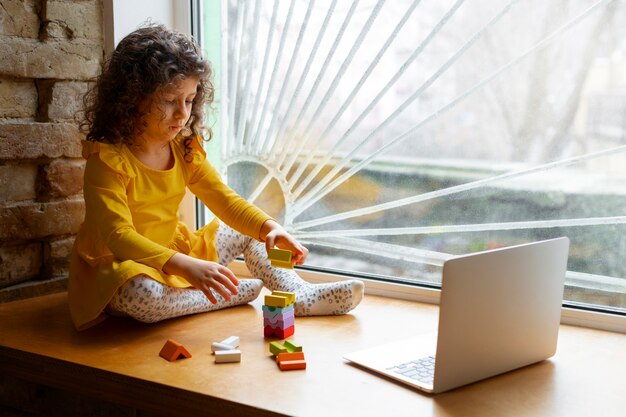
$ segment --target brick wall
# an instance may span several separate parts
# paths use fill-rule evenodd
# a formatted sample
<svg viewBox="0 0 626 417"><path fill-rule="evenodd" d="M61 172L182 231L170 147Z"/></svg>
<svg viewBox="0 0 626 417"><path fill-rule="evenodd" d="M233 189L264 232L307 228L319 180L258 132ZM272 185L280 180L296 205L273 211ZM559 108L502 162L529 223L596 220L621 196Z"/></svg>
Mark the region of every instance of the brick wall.
<svg viewBox="0 0 626 417"><path fill-rule="evenodd" d="M69 254L75 234L83 220L82 178L84 166L80 142L83 137L78 128L82 98L89 86L89 81L98 73L103 56L102 21L102 5L100 0L0 0L0 303L66 289Z"/></svg>

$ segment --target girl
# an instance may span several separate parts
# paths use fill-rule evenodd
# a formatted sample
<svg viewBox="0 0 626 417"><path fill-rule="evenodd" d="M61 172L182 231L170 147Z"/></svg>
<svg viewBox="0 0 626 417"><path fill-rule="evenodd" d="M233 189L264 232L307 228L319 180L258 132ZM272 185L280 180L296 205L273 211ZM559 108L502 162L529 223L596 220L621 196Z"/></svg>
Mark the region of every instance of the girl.
<svg viewBox="0 0 626 417"><path fill-rule="evenodd" d="M268 215L239 196L221 181L216 171L207 161L201 142L201 132L211 138L211 131L202 125L204 104L212 104L214 92L209 64L202 56L197 45L190 38L159 25L139 29L122 40L104 68L87 100L86 120L83 126L87 134L83 154L86 159L84 191L87 215L76 239L72 254L69 278L69 301L72 318L78 330L93 326L109 315L126 316L145 322L154 322L187 314L203 312L249 302L257 297L264 284L268 289L296 292L296 315L344 314L357 306L363 296L363 282L351 281L316 285L305 282L294 271L270 267L266 250L275 246L292 252L296 264L303 264L309 252ZM194 233L178 220L177 211L187 186L218 218ZM238 280L226 266L243 252L248 269L259 279Z"/></svg>

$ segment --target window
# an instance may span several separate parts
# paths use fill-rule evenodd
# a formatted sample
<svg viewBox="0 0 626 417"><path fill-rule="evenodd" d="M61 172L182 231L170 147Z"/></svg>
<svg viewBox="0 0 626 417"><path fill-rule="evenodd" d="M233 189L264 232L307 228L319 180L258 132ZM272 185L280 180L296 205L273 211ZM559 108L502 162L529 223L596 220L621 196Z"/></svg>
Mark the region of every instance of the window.
<svg viewBox="0 0 626 417"><path fill-rule="evenodd" d="M409 1L232 1L204 2L204 44L216 68L218 88L216 138L209 146L229 185L276 217L311 250L309 266L406 282L439 285L442 261L453 255L565 235L572 239L566 284L566 303L626 313L626 192L626 26L626 3L611 1L552 0L506 1L487 0Z"/></svg>

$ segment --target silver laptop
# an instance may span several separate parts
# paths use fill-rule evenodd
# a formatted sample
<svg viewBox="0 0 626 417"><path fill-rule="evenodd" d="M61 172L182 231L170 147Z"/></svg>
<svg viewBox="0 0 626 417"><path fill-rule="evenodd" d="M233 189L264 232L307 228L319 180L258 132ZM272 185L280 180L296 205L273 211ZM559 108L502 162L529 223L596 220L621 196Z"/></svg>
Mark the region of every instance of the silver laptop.
<svg viewBox="0 0 626 417"><path fill-rule="evenodd" d="M438 330L436 334L428 334L344 355L347 360L429 393L439 393L544 360L554 355L556 350L569 246L569 238L563 237L456 257L446 261L443 268Z"/></svg>

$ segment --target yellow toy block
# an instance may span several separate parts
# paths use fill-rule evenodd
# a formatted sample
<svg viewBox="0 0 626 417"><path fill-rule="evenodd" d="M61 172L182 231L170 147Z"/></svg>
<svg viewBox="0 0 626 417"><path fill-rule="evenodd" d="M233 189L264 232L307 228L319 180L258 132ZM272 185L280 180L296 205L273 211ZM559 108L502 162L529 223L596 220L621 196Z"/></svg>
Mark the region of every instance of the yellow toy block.
<svg viewBox="0 0 626 417"><path fill-rule="evenodd" d="M288 250L278 249L273 248L275 249L270 249L268 253L268 259L276 261L287 262L291 262L292 258L292 252Z"/></svg>
<svg viewBox="0 0 626 417"><path fill-rule="evenodd" d="M289 304L287 298L282 296L270 295L265 295L264 302L265 305L271 307L285 307Z"/></svg>
<svg viewBox="0 0 626 417"><path fill-rule="evenodd" d="M274 260L270 260L271 264L271 266L279 268L292 269L294 268L294 263L292 262L287 262Z"/></svg>
<svg viewBox="0 0 626 417"><path fill-rule="evenodd" d="M295 293L290 292L278 291L272 291L272 295L277 296L279 296L287 298L287 305L293 304L295 301Z"/></svg>

